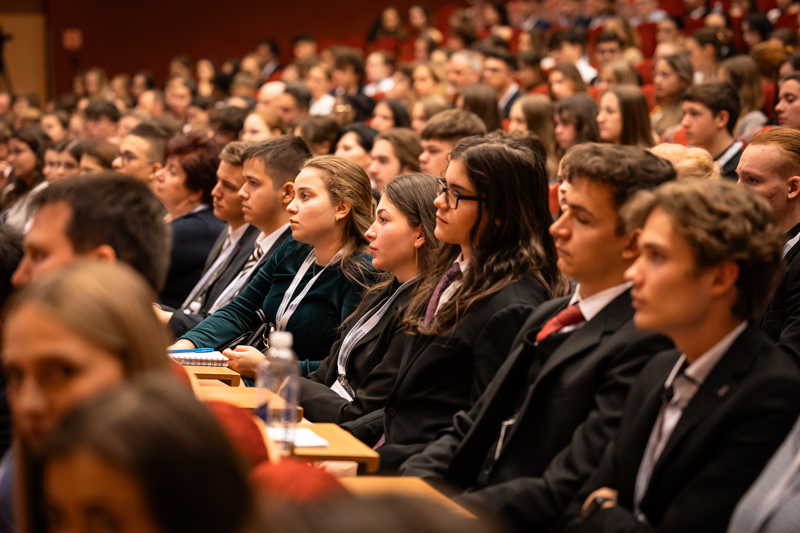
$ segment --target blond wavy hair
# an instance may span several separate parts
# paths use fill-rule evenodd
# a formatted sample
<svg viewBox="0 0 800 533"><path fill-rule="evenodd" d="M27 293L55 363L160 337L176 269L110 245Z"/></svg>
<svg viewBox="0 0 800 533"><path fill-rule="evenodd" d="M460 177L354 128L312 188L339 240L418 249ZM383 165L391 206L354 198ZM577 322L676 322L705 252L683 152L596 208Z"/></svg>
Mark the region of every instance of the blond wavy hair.
<svg viewBox="0 0 800 533"><path fill-rule="evenodd" d="M710 179L714 180L720 178L720 171L709 152L702 148L696 147L689 148L684 145L664 143L651 148L650 152L657 156L667 160L675 167L678 179Z"/></svg>

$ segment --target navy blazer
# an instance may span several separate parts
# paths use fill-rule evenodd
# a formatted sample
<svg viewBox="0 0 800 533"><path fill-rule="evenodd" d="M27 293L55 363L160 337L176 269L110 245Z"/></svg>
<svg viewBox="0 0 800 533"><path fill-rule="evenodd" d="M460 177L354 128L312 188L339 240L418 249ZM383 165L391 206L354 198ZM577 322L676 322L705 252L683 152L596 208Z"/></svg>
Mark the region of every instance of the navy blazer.
<svg viewBox="0 0 800 533"><path fill-rule="evenodd" d="M225 226L224 222L214 216L213 209L207 207L199 211L189 213L174 220L170 224L172 235L172 248L170 258L170 266L165 285L160 297L162 303L173 308L179 308L182 304L202 275L207 258L219 234Z"/></svg>
<svg viewBox="0 0 800 533"><path fill-rule="evenodd" d="M537 277L532 275L512 283L477 302L461 319L449 335L436 336L422 335L407 336L403 356L396 382L384 409L342 425L368 445L374 446L385 432L386 443L377 450L381 456L381 470L385 472L394 471L410 456L421 451L439 431L450 426L454 413L468 409L481 395L507 356L512 342L532 312L549 297L548 291Z"/></svg>
<svg viewBox="0 0 800 533"><path fill-rule="evenodd" d="M703 383L685 409L655 465L640 507L649 523L642 523L633 515L635 483L645 450L662 404L662 387L681 354L674 350L656 356L644 369L631 390L616 438L607 449L599 467L576 496L564 518L566 531L712 533L725 531L734 508L788 434L800 412L800 370L788 354L777 348L755 325L750 324L734 342ZM580 519L580 509L588 495L600 487L609 487L619 492L618 505L598 511L585 522Z"/></svg>
<svg viewBox="0 0 800 533"><path fill-rule="evenodd" d="M800 363L800 243L793 246L784 258L787 266L783 279L776 289L763 316L760 324L762 329L778 346L794 356L796 360ZM795 227L791 233L796 234L800 227Z"/></svg>

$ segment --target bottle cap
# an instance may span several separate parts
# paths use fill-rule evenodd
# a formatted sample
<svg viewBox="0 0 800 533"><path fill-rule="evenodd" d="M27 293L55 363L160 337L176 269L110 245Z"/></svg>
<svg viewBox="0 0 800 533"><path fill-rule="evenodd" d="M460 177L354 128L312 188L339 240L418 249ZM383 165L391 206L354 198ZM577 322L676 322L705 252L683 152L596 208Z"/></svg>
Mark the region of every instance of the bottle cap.
<svg viewBox="0 0 800 533"><path fill-rule="evenodd" d="M293 337L291 332L281 331L272 331L269 336L270 347L277 348L291 348L293 343Z"/></svg>

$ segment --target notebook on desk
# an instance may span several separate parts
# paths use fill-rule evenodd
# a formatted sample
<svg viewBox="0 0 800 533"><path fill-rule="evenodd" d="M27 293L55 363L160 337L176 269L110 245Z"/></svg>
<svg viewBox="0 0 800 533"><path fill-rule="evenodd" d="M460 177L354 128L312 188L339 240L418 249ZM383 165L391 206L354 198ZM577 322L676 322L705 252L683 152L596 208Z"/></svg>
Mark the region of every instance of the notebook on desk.
<svg viewBox="0 0 800 533"><path fill-rule="evenodd" d="M172 359L182 365L204 366L223 367L228 367L228 358L218 351L196 351L176 352L170 351L169 354Z"/></svg>

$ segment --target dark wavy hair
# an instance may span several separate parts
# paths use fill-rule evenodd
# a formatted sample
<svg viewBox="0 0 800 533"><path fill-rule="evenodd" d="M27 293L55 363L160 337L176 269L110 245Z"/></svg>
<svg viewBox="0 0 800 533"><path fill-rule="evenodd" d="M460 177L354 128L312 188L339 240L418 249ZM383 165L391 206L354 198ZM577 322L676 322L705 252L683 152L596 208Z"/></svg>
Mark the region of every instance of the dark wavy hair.
<svg viewBox="0 0 800 533"><path fill-rule="evenodd" d="M0 207L4 209L10 206L19 198L32 189L44 180L43 170L44 166L44 157L46 150L53 147L53 143L50 138L39 125L29 125L23 127L11 135L10 139L14 139L27 145L35 155L36 161L35 167L30 177L25 177L19 176L12 189L6 194Z"/></svg>
<svg viewBox="0 0 800 533"><path fill-rule="evenodd" d="M548 205L548 179L543 158L514 139L481 136L462 139L452 151L451 161L460 161L469 180L482 200L478 204L477 219L470 231L471 248L470 265L463 282L452 299L446 302L436 314L432 322L425 324L423 318L429 301L437 284L459 254L461 248L456 245L442 245L435 259L435 265L421 281L420 287L410 305L405 321L409 332L430 335L443 335L450 331L475 303L523 277L534 275L543 283L553 298L567 293L568 285L556 266L557 256L554 240L548 231L552 220ZM493 221L482 225L483 220Z"/></svg>
<svg viewBox="0 0 800 533"><path fill-rule="evenodd" d="M185 187L194 192L201 191L203 195L201 201L204 205L212 202L211 192L217 181L216 173L220 162L219 155L223 146L214 140L199 132L178 135L169 141L166 148L166 157L181 156L181 166L186 174Z"/></svg>

